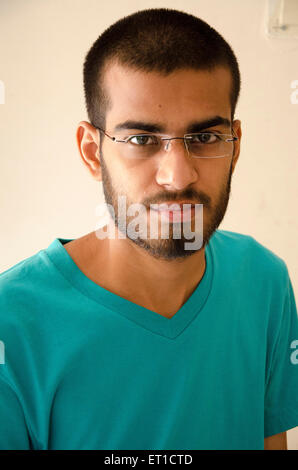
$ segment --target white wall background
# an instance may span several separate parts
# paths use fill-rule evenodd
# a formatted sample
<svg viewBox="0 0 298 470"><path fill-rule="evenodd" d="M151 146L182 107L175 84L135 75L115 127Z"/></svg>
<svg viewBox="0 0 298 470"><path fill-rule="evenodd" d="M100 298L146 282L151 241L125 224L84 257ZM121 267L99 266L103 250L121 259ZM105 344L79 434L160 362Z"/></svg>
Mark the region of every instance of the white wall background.
<svg viewBox="0 0 298 470"><path fill-rule="evenodd" d="M0 105L0 217L1 223L0 272L49 245L56 237L77 238L95 229L97 221L94 210L101 199L99 185L91 177L81 162L76 146L75 135L77 122L87 118L83 95L82 66L85 55L93 42L103 30L118 19L137 10L152 7L168 7L186 11L202 18L218 30L231 45L239 61L242 78L242 90L235 117L242 120L242 150L232 181L232 193L227 213L220 228L251 235L286 261L298 300L298 228L297 207L298 142L297 138L298 104L291 103L291 83L298 78L298 39L268 39L265 33L267 0L186 0L182 2L177 0L126 0L107 2L96 0L0 0L0 79L5 87L5 103ZM298 448L298 428L288 432L289 448Z"/></svg>

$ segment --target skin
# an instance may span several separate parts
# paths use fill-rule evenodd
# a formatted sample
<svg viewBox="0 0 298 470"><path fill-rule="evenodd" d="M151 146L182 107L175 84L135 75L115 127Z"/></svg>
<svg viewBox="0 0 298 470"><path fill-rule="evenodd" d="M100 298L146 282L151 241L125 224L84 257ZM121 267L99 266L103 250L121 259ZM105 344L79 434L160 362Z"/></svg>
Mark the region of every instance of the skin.
<svg viewBox="0 0 298 470"><path fill-rule="evenodd" d="M286 432L284 432L268 437L264 439L264 450L288 450L287 447L287 436Z"/></svg>
<svg viewBox="0 0 298 470"><path fill-rule="evenodd" d="M239 140L235 142L233 156L217 159L203 160L189 157L181 140L172 141L170 151L164 152L162 157L149 162L130 162L121 157L121 144L116 144L107 138L102 141L102 156L104 167L100 164L99 132L87 121L80 122L77 131L77 142L82 161L94 179L103 182L106 197L113 203L118 194L126 195L129 202L150 204L168 201L188 200L194 203L204 203L204 246L188 256L175 256L175 251L169 259L169 245L164 240L154 241L155 256L151 245L144 247L128 239L98 239L94 231L63 246L84 274L97 284L118 295L168 318L172 317L193 293L205 273L205 247L208 240L223 217L227 207L230 181L239 157L241 137L241 121L233 120L232 127ZM166 77L155 72L145 73L115 63L106 68L105 85L111 100L111 105L106 115L106 129L111 136L116 125L129 119L138 121L159 123L163 128L163 133L175 136L184 136L191 122L218 116L230 119L231 115L230 98L231 76L227 69L218 67L209 72L187 69L175 71ZM265 447L269 449L285 448L286 432L264 439ZM231 129L223 125L217 125L203 130L218 130L224 133L230 133ZM138 129L129 129L128 134L142 132Z"/></svg>

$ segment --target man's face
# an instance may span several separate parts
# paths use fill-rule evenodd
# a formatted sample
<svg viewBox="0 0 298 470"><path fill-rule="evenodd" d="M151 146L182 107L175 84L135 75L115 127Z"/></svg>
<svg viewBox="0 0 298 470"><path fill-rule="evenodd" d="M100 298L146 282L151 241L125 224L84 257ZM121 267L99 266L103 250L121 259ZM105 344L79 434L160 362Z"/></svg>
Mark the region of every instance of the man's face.
<svg viewBox="0 0 298 470"><path fill-rule="evenodd" d="M117 131L116 126L127 121L132 121L160 127L159 132L173 136L182 136L186 133L201 131L217 131L231 135L232 123L236 136L241 137L240 122L209 124L202 128L197 129L194 125L207 120L220 117L229 121L231 116L230 99L231 75L225 68L217 68L210 72L185 69L176 71L167 76L163 76L155 72L145 73L113 63L105 74L105 86L112 104L106 115L106 131L112 136L120 136L148 132L144 124ZM126 196L127 208L130 204L141 203L149 210L151 204L171 203L185 201L195 204L203 204L203 248L223 219L229 200L231 178L239 153L239 141L234 146L234 154L223 158L214 158L206 159L189 157L182 140L173 140L169 151L161 151L158 158L136 160L124 158L123 146L129 144L115 143L105 136L101 151L101 167L103 186L106 202L114 207L116 225L120 228L118 222L118 196ZM150 239L149 230L146 238L131 239L132 241L143 248L153 256L162 259L182 259L192 254L197 250L184 250L186 240L183 235L180 239L173 238L173 226L170 222L169 239ZM191 228L194 229L194 220L192 220ZM147 216L147 225L151 222Z"/></svg>

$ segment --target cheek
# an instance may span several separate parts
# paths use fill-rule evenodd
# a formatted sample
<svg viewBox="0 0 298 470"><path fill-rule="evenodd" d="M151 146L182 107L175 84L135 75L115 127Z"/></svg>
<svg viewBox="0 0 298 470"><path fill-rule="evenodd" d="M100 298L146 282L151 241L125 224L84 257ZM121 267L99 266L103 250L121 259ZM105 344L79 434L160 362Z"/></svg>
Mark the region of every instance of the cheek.
<svg viewBox="0 0 298 470"><path fill-rule="evenodd" d="M141 171L140 166L138 166L133 163L118 161L114 158L113 160L110 160L110 164L108 168L112 184L114 195L114 197L125 196L128 204L137 203L140 201L142 193L145 183L143 180L146 173Z"/></svg>
<svg viewBox="0 0 298 470"><path fill-rule="evenodd" d="M154 165L150 162L127 160L123 166L122 164L119 173L119 177L124 183L125 191L129 198L135 197L138 202L145 197L147 193L150 194L154 193L154 188L152 191L152 188L156 187L156 177L157 170Z"/></svg>
<svg viewBox="0 0 298 470"><path fill-rule="evenodd" d="M229 174L230 166L231 162L226 159L222 159L219 161L214 159L213 161L205 162L205 161L200 165L198 165L198 179L195 188L199 192L205 193L210 199L211 206L217 203L221 196L227 185Z"/></svg>
<svg viewBox="0 0 298 470"><path fill-rule="evenodd" d="M223 183L227 181L229 173L231 161L225 158L220 159L216 159L202 162L198 167L199 180L204 182L213 187L221 187Z"/></svg>

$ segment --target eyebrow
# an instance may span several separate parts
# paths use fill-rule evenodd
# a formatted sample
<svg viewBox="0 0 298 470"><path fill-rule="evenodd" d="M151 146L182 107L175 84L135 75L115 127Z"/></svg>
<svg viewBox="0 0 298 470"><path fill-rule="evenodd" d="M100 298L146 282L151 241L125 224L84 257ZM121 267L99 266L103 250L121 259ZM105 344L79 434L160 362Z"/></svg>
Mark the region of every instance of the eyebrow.
<svg viewBox="0 0 298 470"><path fill-rule="evenodd" d="M165 127L157 123L152 123L140 121L127 120L127 121L117 124L114 128L114 132L121 130L125 130L136 129L148 132L155 133L165 133ZM201 131L217 125L223 125L229 127L231 126L231 122L229 119L219 116L215 116L201 121L195 121L190 123L186 130L186 133L192 133Z"/></svg>

